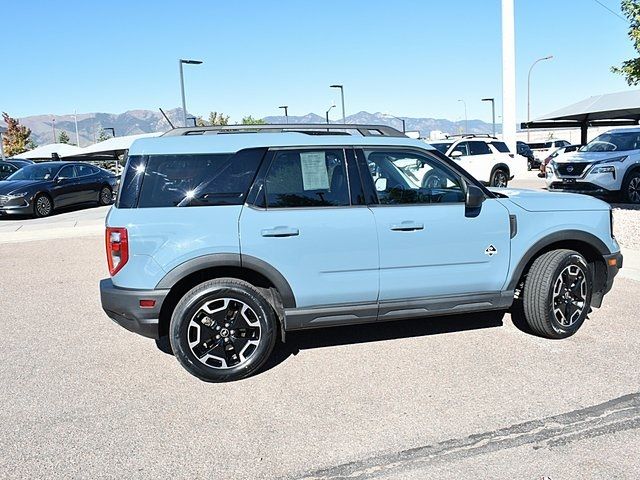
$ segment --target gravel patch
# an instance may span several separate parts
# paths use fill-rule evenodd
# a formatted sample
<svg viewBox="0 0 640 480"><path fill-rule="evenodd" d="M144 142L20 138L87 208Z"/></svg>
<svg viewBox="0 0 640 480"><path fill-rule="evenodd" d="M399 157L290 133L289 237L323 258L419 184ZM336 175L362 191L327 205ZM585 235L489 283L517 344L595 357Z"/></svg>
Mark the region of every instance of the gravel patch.
<svg viewBox="0 0 640 480"><path fill-rule="evenodd" d="M612 205L614 216L614 233L620 245L625 248L637 250L640 250L640 206L625 205L619 204Z"/></svg>

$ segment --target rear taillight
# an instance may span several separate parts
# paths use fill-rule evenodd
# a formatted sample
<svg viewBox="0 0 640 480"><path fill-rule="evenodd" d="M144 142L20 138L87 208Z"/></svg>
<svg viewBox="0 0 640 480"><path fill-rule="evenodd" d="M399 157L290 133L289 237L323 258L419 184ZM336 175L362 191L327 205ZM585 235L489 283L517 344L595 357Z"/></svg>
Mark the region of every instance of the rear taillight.
<svg viewBox="0 0 640 480"><path fill-rule="evenodd" d="M111 276L113 276L127 263L129 256L128 241L128 237L126 228L122 228L106 227L106 249L108 268Z"/></svg>

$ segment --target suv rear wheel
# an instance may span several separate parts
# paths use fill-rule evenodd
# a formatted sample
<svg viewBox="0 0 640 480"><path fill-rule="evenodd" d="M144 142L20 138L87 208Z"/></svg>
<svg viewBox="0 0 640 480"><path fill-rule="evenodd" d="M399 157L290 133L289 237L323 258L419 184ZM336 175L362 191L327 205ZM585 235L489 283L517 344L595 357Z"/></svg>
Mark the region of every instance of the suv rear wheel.
<svg viewBox="0 0 640 480"><path fill-rule="evenodd" d="M170 342L175 356L184 368L192 374L205 381L220 382L237 380L248 376L257 371L269 357L274 347L277 335L277 323L274 311L262 294L249 283L233 278L222 278L205 282L193 288L179 301L172 315L169 331Z"/></svg>
<svg viewBox="0 0 640 480"><path fill-rule="evenodd" d="M589 267L584 257L576 251L561 249L548 252L537 258L531 266L524 285L523 299L524 315L528 325L538 335L549 338L557 339L569 337L575 333L583 323L589 311L592 293L592 281Z"/></svg>

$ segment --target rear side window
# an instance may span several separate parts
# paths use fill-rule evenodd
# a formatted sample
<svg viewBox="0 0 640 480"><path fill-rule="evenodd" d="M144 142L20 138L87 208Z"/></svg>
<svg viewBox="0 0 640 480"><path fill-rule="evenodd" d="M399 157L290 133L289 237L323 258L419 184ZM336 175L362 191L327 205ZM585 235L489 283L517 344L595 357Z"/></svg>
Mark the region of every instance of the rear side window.
<svg viewBox="0 0 640 480"><path fill-rule="evenodd" d="M507 145L503 142L491 142L491 146L492 144L499 152L504 153L509 153L509 149ZM524 146L521 150L525 150Z"/></svg>
<svg viewBox="0 0 640 480"><path fill-rule="evenodd" d="M75 166L76 170L76 174L78 177L91 175L95 173L92 166L87 165L77 165Z"/></svg>
<svg viewBox="0 0 640 480"><path fill-rule="evenodd" d="M121 190L118 208L131 208L136 206L141 208L187 206L239 205L244 203L245 197L266 149L247 149L234 154L187 154L134 156L130 157Z"/></svg>
<svg viewBox="0 0 640 480"><path fill-rule="evenodd" d="M479 141L468 141L470 151L470 155L483 155L492 153L487 143Z"/></svg>
<svg viewBox="0 0 640 480"><path fill-rule="evenodd" d="M284 150L275 152L272 163L266 176L265 188L267 208L321 207L326 206L350 206L350 201L345 162L344 151L340 149L321 149L319 150Z"/></svg>

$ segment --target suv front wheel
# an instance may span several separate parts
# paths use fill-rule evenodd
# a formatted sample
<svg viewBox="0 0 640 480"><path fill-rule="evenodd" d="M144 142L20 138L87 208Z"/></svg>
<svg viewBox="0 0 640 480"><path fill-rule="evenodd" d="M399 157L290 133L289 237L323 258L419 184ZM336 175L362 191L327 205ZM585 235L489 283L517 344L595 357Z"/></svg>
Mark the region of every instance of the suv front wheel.
<svg viewBox="0 0 640 480"><path fill-rule="evenodd" d="M592 283L590 269L584 257L576 251L564 249L549 251L537 258L531 266L524 285L523 299L524 315L527 323L534 333L544 337L556 339L565 338L574 334L581 326L589 313L592 293Z"/></svg>
<svg viewBox="0 0 640 480"><path fill-rule="evenodd" d="M177 305L171 318L169 336L174 355L185 369L202 380L213 382L221 382L237 380L248 376L257 371L269 357L275 345L277 333L277 321L272 307L258 290L247 282L232 278L221 278L204 282L187 292Z"/></svg>

